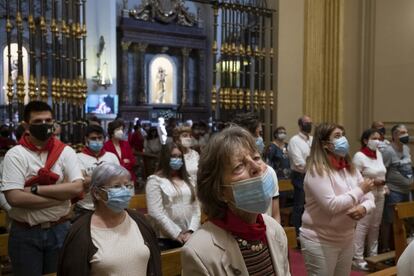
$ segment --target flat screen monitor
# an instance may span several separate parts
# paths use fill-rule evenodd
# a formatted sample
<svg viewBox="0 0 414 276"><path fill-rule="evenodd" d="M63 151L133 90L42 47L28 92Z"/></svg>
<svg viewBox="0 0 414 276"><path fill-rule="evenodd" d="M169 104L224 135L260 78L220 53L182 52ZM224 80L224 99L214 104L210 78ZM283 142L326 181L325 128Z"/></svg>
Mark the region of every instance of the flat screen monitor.
<svg viewBox="0 0 414 276"><path fill-rule="evenodd" d="M110 94L89 94L86 101L86 113L100 115L114 115L118 113L118 95Z"/></svg>

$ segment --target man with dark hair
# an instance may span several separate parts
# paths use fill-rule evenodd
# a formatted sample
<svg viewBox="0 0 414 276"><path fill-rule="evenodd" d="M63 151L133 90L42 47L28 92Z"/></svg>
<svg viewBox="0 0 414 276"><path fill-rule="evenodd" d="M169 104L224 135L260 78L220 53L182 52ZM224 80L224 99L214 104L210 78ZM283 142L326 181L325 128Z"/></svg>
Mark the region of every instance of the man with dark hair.
<svg viewBox="0 0 414 276"><path fill-rule="evenodd" d="M9 241L9 253L12 263L14 275L40 275L55 272L57 268L58 254L70 225L67 219L71 204L70 199L77 197L83 192L83 177L79 168L75 151L53 137L53 123L52 110L46 103L39 101L32 101L24 109L24 125L27 131L20 140L18 145L9 150L4 158L3 179L1 189L11 207L9 215L12 220Z"/></svg>
<svg viewBox="0 0 414 276"><path fill-rule="evenodd" d="M305 115L298 119L299 133L291 138L288 144L288 153L291 169L291 181L294 188L294 194L293 198L294 202L293 210L291 218L291 224L295 227L297 237L299 234L299 229L301 225L301 220L304 209L305 197L303 185L306 169L306 159L309 155L313 137L311 136L312 126L312 119L308 116Z"/></svg>
<svg viewBox="0 0 414 276"><path fill-rule="evenodd" d="M119 165L119 161L115 154L108 152L103 148L104 142L104 131L102 127L97 125L91 125L87 127L85 135L85 146L82 152L77 154L79 165L81 169L85 179L85 186L89 187L93 170L98 166L104 163L111 163ZM94 210L94 204L91 196L89 191L82 200L77 202L75 206L74 210L76 217L77 217L87 212L90 212Z"/></svg>

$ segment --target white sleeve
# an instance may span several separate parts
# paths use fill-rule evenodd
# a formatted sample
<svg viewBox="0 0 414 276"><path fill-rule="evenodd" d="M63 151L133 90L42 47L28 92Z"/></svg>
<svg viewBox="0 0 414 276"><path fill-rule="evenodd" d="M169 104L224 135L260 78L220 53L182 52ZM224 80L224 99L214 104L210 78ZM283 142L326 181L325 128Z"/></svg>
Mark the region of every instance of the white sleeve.
<svg viewBox="0 0 414 276"><path fill-rule="evenodd" d="M75 152L71 147L68 146L67 145L62 153L64 155L63 158L63 170L65 173L69 182L73 182L77 180L84 179L79 165L78 158Z"/></svg>
<svg viewBox="0 0 414 276"><path fill-rule="evenodd" d="M279 192L278 181L277 175L273 168L271 166L267 165L268 170L270 170L275 187L275 191L273 197L277 197L279 196Z"/></svg>
<svg viewBox="0 0 414 276"><path fill-rule="evenodd" d="M156 224L173 239L177 238L181 232L181 228L170 219L163 203L162 192L159 181L153 177L150 176L147 182L146 187L146 194L148 213L151 218L153 218Z"/></svg>
<svg viewBox="0 0 414 276"><path fill-rule="evenodd" d="M291 139L288 144L288 154L290 158L290 162L291 161L298 172L304 173L305 172L306 164L306 160L303 158L300 147L299 147L294 139Z"/></svg>
<svg viewBox="0 0 414 276"><path fill-rule="evenodd" d="M352 161L357 170L362 173L364 167L362 158L360 152L357 152L354 156Z"/></svg>
<svg viewBox="0 0 414 276"><path fill-rule="evenodd" d="M86 170L86 167L82 159L82 153L78 153L77 156L78 164L80 169L84 171Z"/></svg>
<svg viewBox="0 0 414 276"><path fill-rule="evenodd" d="M189 229L190 230L195 231L200 227L201 219L201 212L199 203L196 197L193 203L192 202L193 213L190 224Z"/></svg>
<svg viewBox="0 0 414 276"><path fill-rule="evenodd" d="M3 172L3 177L1 187L1 191L4 191L16 189L23 189L25 184L26 178L27 165L24 158L19 153L12 149L7 152L7 153L4 159Z"/></svg>

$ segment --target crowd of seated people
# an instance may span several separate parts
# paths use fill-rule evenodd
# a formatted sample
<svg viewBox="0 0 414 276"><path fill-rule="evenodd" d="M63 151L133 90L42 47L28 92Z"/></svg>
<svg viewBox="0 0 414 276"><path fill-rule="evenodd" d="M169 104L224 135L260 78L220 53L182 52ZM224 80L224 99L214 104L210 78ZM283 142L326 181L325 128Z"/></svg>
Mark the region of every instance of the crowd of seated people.
<svg viewBox="0 0 414 276"><path fill-rule="evenodd" d="M137 122L127 130L122 119L111 121L105 131L98 118L92 118L85 129L84 148L76 154L71 147L61 142L50 106L42 102L33 101L26 106L24 122L14 131L8 126L0 126L0 135L7 152L1 163L1 187L0 205L8 214L11 220L9 251L14 275L39 275L56 272L60 275L162 275L160 252L180 247L182 275L290 275L287 239L281 223L280 212L287 201L279 201L279 180L292 182L292 211L289 224L294 227L308 275L349 275L352 268L368 271L367 258L392 249L393 205L410 200L413 180L408 130L404 125L398 124L391 128L391 142L385 139L385 128L381 122L375 122L361 134L359 150L352 155L344 127L334 123L320 123L314 126L310 116L302 116L298 121L299 132L288 139L286 128L282 126L275 127L268 145L264 140L262 123L254 113L237 114L232 122L218 122L214 128L203 122L169 120L166 126ZM151 156L151 169L141 176L145 182L146 216L127 208L137 188L137 167L145 165L139 161L140 156ZM411 249L407 249L399 264L401 271L409 271Z"/></svg>

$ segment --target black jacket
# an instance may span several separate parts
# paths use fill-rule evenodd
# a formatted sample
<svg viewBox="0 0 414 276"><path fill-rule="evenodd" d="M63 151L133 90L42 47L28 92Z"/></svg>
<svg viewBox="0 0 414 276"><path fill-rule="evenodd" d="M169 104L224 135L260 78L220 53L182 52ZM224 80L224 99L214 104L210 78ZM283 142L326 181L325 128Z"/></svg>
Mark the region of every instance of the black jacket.
<svg viewBox="0 0 414 276"><path fill-rule="evenodd" d="M88 213L77 220L72 226L67 235L60 253L58 265L57 275L62 276L89 276L91 267L90 261L98 249L93 244L91 236L91 229L90 229L92 213ZM144 240L150 251L150 257L148 262L147 271L147 276L157 276L162 275L161 268L161 259L156 237L153 230L146 220L144 216L134 211L128 210L127 211L130 217L136 222Z"/></svg>

